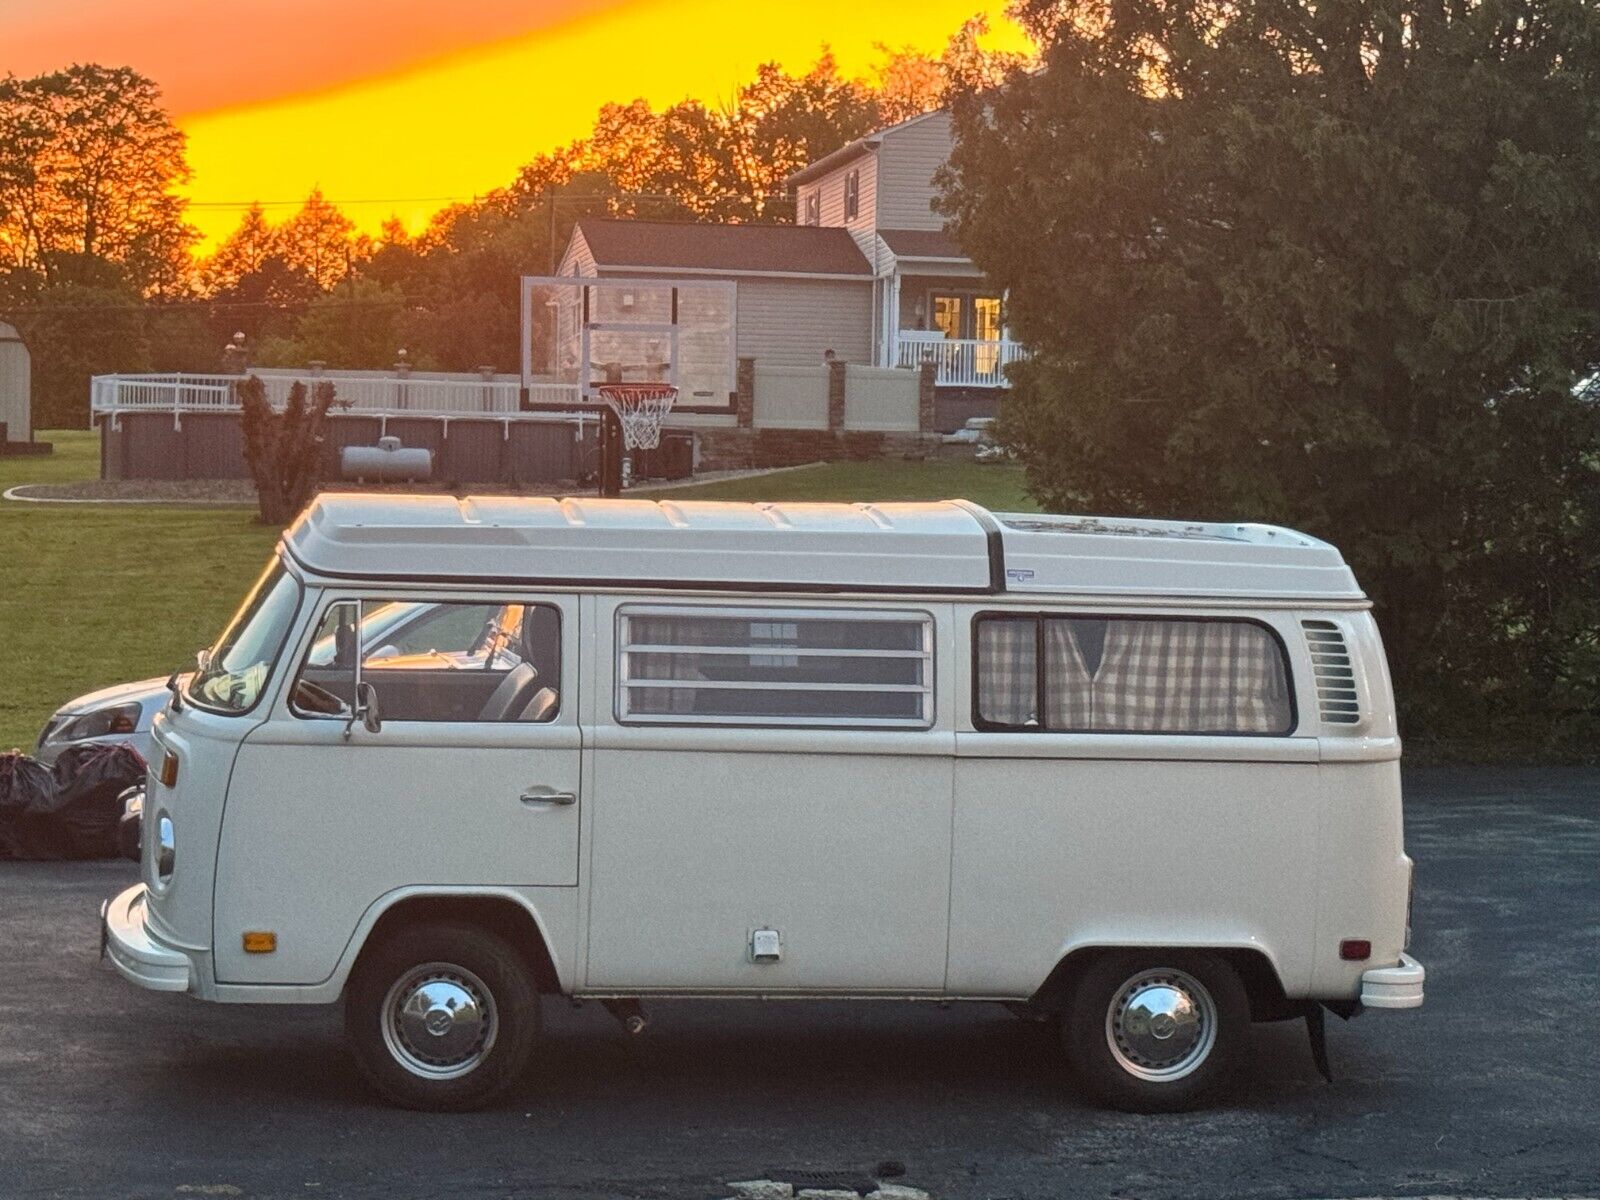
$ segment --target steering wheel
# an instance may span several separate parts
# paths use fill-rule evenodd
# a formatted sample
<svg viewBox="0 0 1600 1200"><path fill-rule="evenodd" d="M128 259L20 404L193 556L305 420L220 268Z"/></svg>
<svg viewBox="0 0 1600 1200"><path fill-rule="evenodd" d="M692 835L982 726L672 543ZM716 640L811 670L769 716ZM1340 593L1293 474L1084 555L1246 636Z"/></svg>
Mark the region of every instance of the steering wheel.
<svg viewBox="0 0 1600 1200"><path fill-rule="evenodd" d="M342 699L332 692L308 680L300 679L294 689L293 698L296 705L311 712L328 715L342 716L348 714L349 708Z"/></svg>

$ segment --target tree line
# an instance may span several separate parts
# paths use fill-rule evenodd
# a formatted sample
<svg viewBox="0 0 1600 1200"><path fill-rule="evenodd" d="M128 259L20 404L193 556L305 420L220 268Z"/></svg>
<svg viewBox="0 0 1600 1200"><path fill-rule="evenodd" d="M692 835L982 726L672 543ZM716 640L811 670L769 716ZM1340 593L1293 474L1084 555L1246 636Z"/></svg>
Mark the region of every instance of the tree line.
<svg viewBox="0 0 1600 1200"><path fill-rule="evenodd" d="M442 210L415 236L393 219L370 237L319 190L281 222L254 204L220 243L202 255L180 189L189 179L183 136L162 107L158 85L128 68L80 65L32 78L0 78L0 312L21 328L35 355L35 423L41 427L86 425L88 378L104 372L220 371L224 346L240 332L255 364L371 368L390 367L402 347L417 368L459 371L517 368L518 277L551 269L577 220L589 216L742 222L792 222L795 214L783 181L801 166L877 128L938 107L958 80L997 78L1018 61L979 44L986 27L979 18L959 29L941 55L883 46L867 78L846 77L826 48L810 68L795 74L766 63L723 105L686 100L657 112L642 100L604 105L590 134L560 149L536 155L503 188Z"/></svg>

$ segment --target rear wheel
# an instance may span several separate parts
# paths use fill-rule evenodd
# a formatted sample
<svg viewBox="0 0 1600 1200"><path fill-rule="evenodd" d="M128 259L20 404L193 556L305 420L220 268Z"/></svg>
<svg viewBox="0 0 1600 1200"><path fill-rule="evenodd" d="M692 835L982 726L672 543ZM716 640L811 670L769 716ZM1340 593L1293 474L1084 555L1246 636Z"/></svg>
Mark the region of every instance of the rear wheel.
<svg viewBox="0 0 1600 1200"><path fill-rule="evenodd" d="M346 1034L366 1081L385 1099L405 1107L430 1110L466 1110L489 1104L524 1072L539 1029L538 997L524 960L507 941L470 923L440 921L399 929L364 955L350 981L346 998Z"/></svg>
<svg viewBox="0 0 1600 1200"><path fill-rule="evenodd" d="M1229 1080L1237 1063L1249 1013L1247 995L1234 970L1216 955L1185 953L1120 953L1105 955L1091 964L1074 986L1063 1026L1063 1039L1074 1073L1097 1099L1113 1107L1138 1112L1178 1111L1198 1106L1216 1094Z"/></svg>

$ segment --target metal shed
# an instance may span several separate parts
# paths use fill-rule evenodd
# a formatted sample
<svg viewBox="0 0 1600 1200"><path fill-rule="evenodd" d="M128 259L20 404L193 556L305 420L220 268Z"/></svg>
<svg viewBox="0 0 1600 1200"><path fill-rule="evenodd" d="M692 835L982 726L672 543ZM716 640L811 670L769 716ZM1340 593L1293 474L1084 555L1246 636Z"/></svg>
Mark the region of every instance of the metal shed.
<svg viewBox="0 0 1600 1200"><path fill-rule="evenodd" d="M10 324L0 320L0 424L4 429L4 441L26 444L32 440L31 401L31 355L19 332Z"/></svg>

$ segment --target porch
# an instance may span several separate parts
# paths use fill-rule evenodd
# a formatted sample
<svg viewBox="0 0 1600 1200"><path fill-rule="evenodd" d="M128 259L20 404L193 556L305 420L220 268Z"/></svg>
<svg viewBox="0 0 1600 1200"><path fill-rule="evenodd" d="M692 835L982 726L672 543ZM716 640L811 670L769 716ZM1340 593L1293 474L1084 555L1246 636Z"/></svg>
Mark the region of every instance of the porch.
<svg viewBox="0 0 1600 1200"><path fill-rule="evenodd" d="M952 260L939 266L938 273L914 274L898 271L883 281L881 365L911 369L930 361L936 370L936 386L943 389L996 389L1008 386L1006 367L1028 355L1024 348L1008 337L1004 321L1004 298L969 262Z"/></svg>
<svg viewBox="0 0 1600 1200"><path fill-rule="evenodd" d="M1021 344L1005 339L949 338L939 331L899 330L893 347L895 366L912 369L927 361L933 361L936 371L936 387L999 388L1008 386L1004 368L1027 355Z"/></svg>

